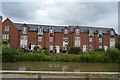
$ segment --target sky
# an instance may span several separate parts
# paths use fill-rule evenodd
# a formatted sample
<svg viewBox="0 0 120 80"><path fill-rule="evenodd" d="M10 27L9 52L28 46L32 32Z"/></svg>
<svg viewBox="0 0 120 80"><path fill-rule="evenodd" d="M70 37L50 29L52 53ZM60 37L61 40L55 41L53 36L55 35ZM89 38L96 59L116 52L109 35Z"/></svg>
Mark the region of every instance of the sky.
<svg viewBox="0 0 120 80"><path fill-rule="evenodd" d="M6 2L8 1L0 3L1 5L2 3L1 15L3 16L3 20L7 19L5 18L10 18L13 22L28 23L40 24L51 25L77 25L82 26L99 27L107 27L114 28L118 33L118 2L81 2L75 1L77 2L67 1L68 2L60 1L50 1L32 2Z"/></svg>

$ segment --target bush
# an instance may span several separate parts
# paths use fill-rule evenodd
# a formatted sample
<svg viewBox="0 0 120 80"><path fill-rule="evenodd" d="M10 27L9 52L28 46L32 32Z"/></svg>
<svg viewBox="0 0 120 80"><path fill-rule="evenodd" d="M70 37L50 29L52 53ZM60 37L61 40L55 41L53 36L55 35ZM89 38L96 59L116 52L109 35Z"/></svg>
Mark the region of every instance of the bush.
<svg viewBox="0 0 120 80"><path fill-rule="evenodd" d="M42 51L45 55L49 55L49 51L45 46L42 50Z"/></svg>
<svg viewBox="0 0 120 80"><path fill-rule="evenodd" d="M75 48L71 48L68 52L70 54L79 54L81 51L82 50L78 47L73 47Z"/></svg>
<svg viewBox="0 0 120 80"><path fill-rule="evenodd" d="M39 48L39 46L35 46L34 49L35 53Z"/></svg>
<svg viewBox="0 0 120 80"><path fill-rule="evenodd" d="M3 39L2 42L3 45L8 45L8 39Z"/></svg>
<svg viewBox="0 0 120 80"><path fill-rule="evenodd" d="M2 47L2 61L5 62L10 61L8 62L12 61L10 62L14 61L17 61L21 55L21 52L18 50L14 48L4 47Z"/></svg>
<svg viewBox="0 0 120 80"><path fill-rule="evenodd" d="M115 46L119 51L120 49L120 42L117 42L115 45Z"/></svg>
<svg viewBox="0 0 120 80"><path fill-rule="evenodd" d="M110 48L106 51L105 56L105 58L107 62L111 62L118 63L120 62L120 51L116 48Z"/></svg>

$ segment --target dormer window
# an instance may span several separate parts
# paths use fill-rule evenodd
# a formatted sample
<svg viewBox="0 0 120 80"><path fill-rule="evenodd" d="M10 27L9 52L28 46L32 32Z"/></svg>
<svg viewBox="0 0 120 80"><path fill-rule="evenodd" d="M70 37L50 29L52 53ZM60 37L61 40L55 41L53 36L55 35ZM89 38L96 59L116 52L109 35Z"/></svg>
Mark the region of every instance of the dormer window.
<svg viewBox="0 0 120 80"><path fill-rule="evenodd" d="M51 27L49 29L49 34L52 35L54 34L54 29L55 28Z"/></svg>
<svg viewBox="0 0 120 80"><path fill-rule="evenodd" d="M93 30L91 29L90 28L89 33L93 33Z"/></svg>
<svg viewBox="0 0 120 80"><path fill-rule="evenodd" d="M64 31L64 34L68 34L68 30L66 28Z"/></svg>
<svg viewBox="0 0 120 80"><path fill-rule="evenodd" d="M114 37L114 31L110 31L110 36L113 37Z"/></svg>
<svg viewBox="0 0 120 80"><path fill-rule="evenodd" d="M27 27L22 27L22 34L27 34Z"/></svg>
<svg viewBox="0 0 120 80"><path fill-rule="evenodd" d="M80 33L80 29L75 29L76 36L77 35L81 34Z"/></svg>
<svg viewBox="0 0 120 80"><path fill-rule="evenodd" d="M5 26L5 31L9 31L9 26Z"/></svg>
<svg viewBox="0 0 120 80"><path fill-rule="evenodd" d="M93 29L91 27L89 30L89 36L94 36L93 31Z"/></svg>
<svg viewBox="0 0 120 80"><path fill-rule="evenodd" d="M98 29L98 37L103 37L102 30L100 29Z"/></svg>
<svg viewBox="0 0 120 80"><path fill-rule="evenodd" d="M38 35L43 35L43 29L44 28L40 27L38 29Z"/></svg>

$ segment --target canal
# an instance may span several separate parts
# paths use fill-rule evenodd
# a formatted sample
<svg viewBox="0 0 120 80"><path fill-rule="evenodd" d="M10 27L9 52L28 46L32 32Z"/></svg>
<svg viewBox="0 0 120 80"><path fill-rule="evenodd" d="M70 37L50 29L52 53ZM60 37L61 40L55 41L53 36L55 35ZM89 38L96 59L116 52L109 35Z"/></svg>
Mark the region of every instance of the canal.
<svg viewBox="0 0 120 80"><path fill-rule="evenodd" d="M26 71L60 71L75 72L116 72L120 71L119 69L120 63L119 65L115 63L88 63L72 62L47 62L33 61L34 62L30 61L25 61L21 62L3 62L2 65L2 70L11 70Z"/></svg>

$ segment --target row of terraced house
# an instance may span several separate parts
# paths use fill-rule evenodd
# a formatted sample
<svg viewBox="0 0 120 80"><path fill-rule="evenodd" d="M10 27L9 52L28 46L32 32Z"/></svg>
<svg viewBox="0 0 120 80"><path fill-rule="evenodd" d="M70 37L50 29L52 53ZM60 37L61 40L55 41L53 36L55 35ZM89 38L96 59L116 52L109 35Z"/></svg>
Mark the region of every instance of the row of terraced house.
<svg viewBox="0 0 120 80"><path fill-rule="evenodd" d="M48 48L50 52L53 52L55 49L57 53L58 53L62 52L67 51L71 48L74 47L79 47L81 48L83 52L92 51L96 50L97 49L103 49L107 50L107 48L111 47L115 47L115 44L118 40L118 36L114 29L112 28L106 28L96 27L78 26L62 26L44 25L33 24L15 23L13 22L8 18L2 22L2 39L8 39L9 44L11 47L18 48L27 48L31 47L32 50L35 46L38 46L42 48L44 47Z"/></svg>

